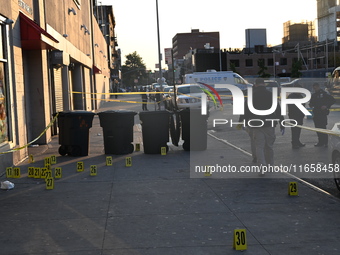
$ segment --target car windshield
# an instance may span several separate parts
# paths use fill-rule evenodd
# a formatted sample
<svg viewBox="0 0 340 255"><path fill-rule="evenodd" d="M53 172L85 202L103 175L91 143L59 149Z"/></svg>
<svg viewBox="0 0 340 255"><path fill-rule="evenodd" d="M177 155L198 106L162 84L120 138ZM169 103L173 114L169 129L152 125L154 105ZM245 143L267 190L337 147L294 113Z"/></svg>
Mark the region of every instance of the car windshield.
<svg viewBox="0 0 340 255"><path fill-rule="evenodd" d="M185 94L196 93L200 93L203 91L199 88L201 87L195 86L187 86L183 87L179 87L177 91L179 92L177 93Z"/></svg>
<svg viewBox="0 0 340 255"><path fill-rule="evenodd" d="M265 84L267 85L265 86L270 87L278 87L278 84L274 82L269 82Z"/></svg>

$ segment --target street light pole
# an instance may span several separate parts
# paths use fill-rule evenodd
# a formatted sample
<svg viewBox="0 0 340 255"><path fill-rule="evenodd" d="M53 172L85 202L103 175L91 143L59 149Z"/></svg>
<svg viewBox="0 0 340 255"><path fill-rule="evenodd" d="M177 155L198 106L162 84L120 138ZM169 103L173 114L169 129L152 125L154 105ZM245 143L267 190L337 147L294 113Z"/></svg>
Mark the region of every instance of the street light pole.
<svg viewBox="0 0 340 255"><path fill-rule="evenodd" d="M157 27L158 43L158 49L159 65L159 81L161 82L160 86L161 84L161 90L162 88L162 71L161 62L162 58L161 56L160 39L159 25L159 21L158 4L158 0L156 0L156 7L157 23Z"/></svg>

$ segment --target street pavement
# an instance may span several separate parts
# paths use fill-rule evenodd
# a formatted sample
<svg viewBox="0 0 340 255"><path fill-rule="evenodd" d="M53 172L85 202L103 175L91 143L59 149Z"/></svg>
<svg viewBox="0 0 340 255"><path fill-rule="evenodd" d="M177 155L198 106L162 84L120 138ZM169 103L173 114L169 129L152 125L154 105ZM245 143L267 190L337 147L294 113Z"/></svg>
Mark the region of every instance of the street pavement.
<svg viewBox="0 0 340 255"><path fill-rule="evenodd" d="M48 145L30 148L30 152L34 157L34 163L24 162L20 164L21 177L7 179L16 185L13 190L0 190L0 255L29 255L69 255L99 254L130 255L200 255L220 254L283 255L292 254L307 255L320 254L331 255L340 254L340 216L340 203L339 199L300 180L283 174L267 174L263 177L253 173L246 178L217 178L203 174L197 178L190 178L193 161L192 156L201 152L188 152L169 143L168 155L152 154L144 154L142 145L141 151L126 155L105 155L103 145L103 132L96 115L90 130L89 156L80 157L60 156L58 152L58 137L54 137ZM234 166L251 165L251 158L249 154L229 145L211 132L207 137L207 149L204 153L204 157L219 158L220 162ZM28 178L27 171L28 167L43 167L45 158L53 155L57 156L57 163L51 167L62 167L62 178L56 179L52 190L47 190L44 179ZM110 102L106 102L99 111L124 109L140 111L141 105ZM241 233L246 233L246 250L242 251L233 249L234 240L238 241ZM142 143L142 131L136 114L134 130L134 143ZM289 182L297 182L298 196L288 196ZM90 165L97 165L97 176L90 176ZM77 162L84 162L85 169L81 172L77 172ZM106 166L106 156L112 156L113 166ZM223 138L235 140L235 132L226 137L228 132L223 133ZM132 166L126 166L126 157L132 157ZM133 99L133 97L123 96L118 99ZM5 175L1 175L1 181L6 180ZM149 111L154 107L149 104Z"/></svg>

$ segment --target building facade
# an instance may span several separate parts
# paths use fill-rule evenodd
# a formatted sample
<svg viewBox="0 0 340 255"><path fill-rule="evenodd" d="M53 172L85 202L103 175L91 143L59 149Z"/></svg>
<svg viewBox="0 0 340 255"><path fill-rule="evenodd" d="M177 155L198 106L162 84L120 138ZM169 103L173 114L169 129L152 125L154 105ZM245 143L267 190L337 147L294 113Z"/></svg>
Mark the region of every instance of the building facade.
<svg viewBox="0 0 340 255"><path fill-rule="evenodd" d="M84 110L91 111L99 108L102 100L109 96L103 92L109 92L109 84L110 72L107 59L104 55L108 56L107 43L93 14L92 1L69 0L12 0L0 5L0 29L1 33L0 42L0 86L1 90L0 109L1 118L0 149L0 162L4 165L15 164L26 158L28 153L26 145L40 135L51 121L56 112L68 110ZM46 130L43 134L35 143L40 144L46 144L51 140L52 136L58 134L56 123L52 128ZM12 153L4 153L12 149Z"/></svg>
<svg viewBox="0 0 340 255"><path fill-rule="evenodd" d="M317 0L317 9L318 31L318 41L334 41L335 45L337 45L340 38L340 8L338 0Z"/></svg>
<svg viewBox="0 0 340 255"><path fill-rule="evenodd" d="M189 50L203 48L208 42L212 48L216 49L220 49L220 41L219 32L201 32L200 33L198 29L193 29L192 28L191 33L178 33L173 37L172 41L173 55L174 59L183 59L183 57L187 54Z"/></svg>

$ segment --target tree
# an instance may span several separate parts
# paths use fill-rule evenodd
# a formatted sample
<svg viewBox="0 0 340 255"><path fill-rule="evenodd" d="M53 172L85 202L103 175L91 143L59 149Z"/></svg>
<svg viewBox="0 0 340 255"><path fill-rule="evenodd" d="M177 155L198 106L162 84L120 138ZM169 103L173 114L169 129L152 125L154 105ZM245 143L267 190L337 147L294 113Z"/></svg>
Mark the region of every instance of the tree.
<svg viewBox="0 0 340 255"><path fill-rule="evenodd" d="M147 75L146 66L143 61L143 60L136 51L134 52L129 54L125 56L126 58L125 65L122 66L122 77L123 83L125 87L133 87L138 84L139 85L145 85L147 80Z"/></svg>
<svg viewBox="0 0 340 255"><path fill-rule="evenodd" d="M261 59L258 61L258 65L260 69L259 70L257 74L258 74L260 78L269 78L270 76L270 74L265 72L267 71L265 70L269 69L265 66L264 61L265 60Z"/></svg>
<svg viewBox="0 0 340 255"><path fill-rule="evenodd" d="M291 77L294 78L298 78L300 77L302 73L300 71L302 68L302 60L300 59L298 60L294 60L292 64L292 70Z"/></svg>

